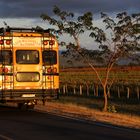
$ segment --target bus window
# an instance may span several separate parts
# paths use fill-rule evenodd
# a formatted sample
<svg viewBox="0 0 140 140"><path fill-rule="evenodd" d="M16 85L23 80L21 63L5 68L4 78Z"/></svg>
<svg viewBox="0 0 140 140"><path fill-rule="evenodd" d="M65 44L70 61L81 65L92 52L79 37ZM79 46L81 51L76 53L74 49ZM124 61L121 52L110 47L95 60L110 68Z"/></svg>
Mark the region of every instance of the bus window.
<svg viewBox="0 0 140 140"><path fill-rule="evenodd" d="M10 65L12 62L12 52L9 50L0 50L0 64Z"/></svg>
<svg viewBox="0 0 140 140"><path fill-rule="evenodd" d="M56 51L52 50L46 50L44 51L43 52L43 62L44 64L49 65L57 64L57 55Z"/></svg>
<svg viewBox="0 0 140 140"><path fill-rule="evenodd" d="M38 72L18 72L16 76L16 80L19 82L38 82L40 80L40 76Z"/></svg>
<svg viewBox="0 0 140 140"><path fill-rule="evenodd" d="M16 53L16 63L21 64L38 64L39 62L39 52L36 50L17 50Z"/></svg>

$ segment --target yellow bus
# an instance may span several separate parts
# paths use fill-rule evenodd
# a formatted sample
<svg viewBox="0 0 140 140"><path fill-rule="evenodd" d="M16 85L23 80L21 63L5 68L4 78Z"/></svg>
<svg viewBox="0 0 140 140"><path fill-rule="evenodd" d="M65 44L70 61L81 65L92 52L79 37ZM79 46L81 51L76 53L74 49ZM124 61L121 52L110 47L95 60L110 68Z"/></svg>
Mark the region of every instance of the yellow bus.
<svg viewBox="0 0 140 140"><path fill-rule="evenodd" d="M58 43L56 37L49 32L49 30L42 30L31 28L32 29L24 28L1 28L0 31L0 102L16 102L20 107L23 105L32 105L33 108L35 103L40 99L44 104L47 98L58 98L59 80L59 63L58 54L59 56L58 47Z"/></svg>

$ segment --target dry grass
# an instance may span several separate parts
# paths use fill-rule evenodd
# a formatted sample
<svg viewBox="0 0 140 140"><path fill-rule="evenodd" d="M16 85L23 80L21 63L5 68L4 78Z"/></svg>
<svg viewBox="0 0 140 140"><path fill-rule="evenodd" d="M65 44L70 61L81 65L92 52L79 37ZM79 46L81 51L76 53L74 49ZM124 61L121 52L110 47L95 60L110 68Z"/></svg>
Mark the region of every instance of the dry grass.
<svg viewBox="0 0 140 140"><path fill-rule="evenodd" d="M140 129L140 118L139 116L129 115L121 114L117 113L113 113L103 112L98 110L85 107L76 105L75 104L67 103L68 104L57 102L46 102L46 105L44 106L40 104L38 104L35 108L42 111L45 111L53 113L60 115L68 116L76 118L79 118L91 121L96 121L103 122L119 126L123 126L133 128Z"/></svg>

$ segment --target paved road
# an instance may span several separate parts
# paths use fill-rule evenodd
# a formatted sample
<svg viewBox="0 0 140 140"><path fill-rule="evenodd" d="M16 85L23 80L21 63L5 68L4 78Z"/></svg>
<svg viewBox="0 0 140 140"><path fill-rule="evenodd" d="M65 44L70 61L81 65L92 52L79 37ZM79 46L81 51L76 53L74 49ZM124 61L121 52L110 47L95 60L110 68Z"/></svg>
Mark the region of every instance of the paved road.
<svg viewBox="0 0 140 140"><path fill-rule="evenodd" d="M140 131L136 131L128 129L121 128L117 128L96 123L91 124L84 122L76 120L66 118L53 115L45 113L42 113L34 111L23 111L16 109L18 108L0 106L0 140L138 140L140 137Z"/></svg>

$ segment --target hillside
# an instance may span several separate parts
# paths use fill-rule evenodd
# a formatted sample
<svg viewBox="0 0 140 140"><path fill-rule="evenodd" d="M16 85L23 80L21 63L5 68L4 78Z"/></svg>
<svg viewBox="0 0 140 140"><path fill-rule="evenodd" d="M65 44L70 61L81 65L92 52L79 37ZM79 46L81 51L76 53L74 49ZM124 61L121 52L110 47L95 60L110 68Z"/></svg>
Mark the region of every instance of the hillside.
<svg viewBox="0 0 140 140"><path fill-rule="evenodd" d="M72 57L74 56L69 56L65 57L61 54L61 50L59 54L60 68L71 68L75 67L73 68L79 67L77 68L85 67L89 67L89 66L88 64L83 61L85 60L76 60ZM117 63L118 66L140 66L140 62L136 61L138 62L133 61L134 57L135 59L135 54L132 58L133 59L127 58L120 58L118 62ZM97 66L100 67L98 66L103 66L103 64L98 62L94 60L89 60L92 62Z"/></svg>

